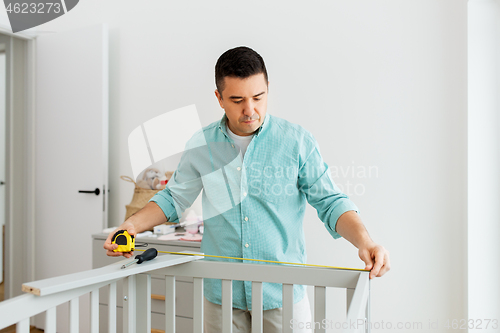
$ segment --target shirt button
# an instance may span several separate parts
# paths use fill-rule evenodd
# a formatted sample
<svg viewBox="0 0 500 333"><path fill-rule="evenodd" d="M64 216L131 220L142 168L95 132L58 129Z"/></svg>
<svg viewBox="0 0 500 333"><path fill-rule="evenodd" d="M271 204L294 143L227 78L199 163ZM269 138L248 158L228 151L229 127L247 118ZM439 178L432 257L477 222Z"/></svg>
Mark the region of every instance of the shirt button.
<svg viewBox="0 0 500 333"><path fill-rule="evenodd" d="M248 217L245 217L245 221L248 221Z"/></svg>
<svg viewBox="0 0 500 333"><path fill-rule="evenodd" d="M247 196L247 193L245 192L242 194L245 196Z"/></svg>
<svg viewBox="0 0 500 333"><path fill-rule="evenodd" d="M249 246L248 242L247 244L246 242L245 247L248 248Z"/></svg>
<svg viewBox="0 0 500 333"><path fill-rule="evenodd" d="M241 169L241 167L237 167L237 170L240 171Z"/></svg>

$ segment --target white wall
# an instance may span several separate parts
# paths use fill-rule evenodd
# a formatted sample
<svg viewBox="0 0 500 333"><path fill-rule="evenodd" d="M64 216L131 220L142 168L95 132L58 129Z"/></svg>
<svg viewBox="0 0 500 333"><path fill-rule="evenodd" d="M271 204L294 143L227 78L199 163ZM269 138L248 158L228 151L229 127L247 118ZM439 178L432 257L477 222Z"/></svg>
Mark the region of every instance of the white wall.
<svg viewBox="0 0 500 333"><path fill-rule="evenodd" d="M177 1L85 0L69 13L40 27L39 30L59 31L101 22L109 23L110 33L110 223L117 225L124 219L125 206L131 199L133 186L118 179L120 175L132 175L127 150L127 136L138 125L161 113L194 103L200 112L202 124L207 125L222 116L214 95L214 65L219 55L229 48L245 44L258 51L266 61L270 79L269 112L302 125L316 136L327 163L340 174L336 179L361 209L363 219L373 238L391 250L393 269L387 276L372 282L372 320L376 322L422 322L424 331L430 321L439 320L440 330L447 319L467 318L466 307L467 130L467 13L465 0L363 1L316 1L312 3L283 1ZM363 267L354 248L344 240L333 241L312 209L308 209L305 225L310 262L341 266ZM364 170L368 173L365 177L357 172Z"/></svg>
<svg viewBox="0 0 500 333"><path fill-rule="evenodd" d="M500 242L498 241L500 233L500 209L498 204L500 200L500 97L500 0L471 0L469 4L469 84L468 149L469 153L468 176L468 259L469 265L468 282L469 318L496 318L500 312L500 287L498 283L500 254Z"/></svg>

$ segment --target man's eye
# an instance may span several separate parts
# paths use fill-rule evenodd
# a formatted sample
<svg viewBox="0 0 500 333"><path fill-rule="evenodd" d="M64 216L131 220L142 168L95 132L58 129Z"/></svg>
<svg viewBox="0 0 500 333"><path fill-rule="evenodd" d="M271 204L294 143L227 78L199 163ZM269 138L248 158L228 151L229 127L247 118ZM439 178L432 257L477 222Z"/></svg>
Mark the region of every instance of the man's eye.
<svg viewBox="0 0 500 333"><path fill-rule="evenodd" d="M235 101L233 102L237 104L241 103L241 100L237 100L239 101Z"/></svg>
<svg viewBox="0 0 500 333"><path fill-rule="evenodd" d="M262 99L260 98L254 98L255 101L260 101Z"/></svg>

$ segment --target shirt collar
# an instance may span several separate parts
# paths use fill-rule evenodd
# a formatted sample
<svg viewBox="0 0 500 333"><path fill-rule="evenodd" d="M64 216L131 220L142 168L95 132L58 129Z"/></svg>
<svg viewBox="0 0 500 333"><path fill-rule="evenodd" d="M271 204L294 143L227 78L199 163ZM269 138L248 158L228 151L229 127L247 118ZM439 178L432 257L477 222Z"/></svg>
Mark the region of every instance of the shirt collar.
<svg viewBox="0 0 500 333"><path fill-rule="evenodd" d="M259 136L260 133L265 130L268 126L269 120L271 117L267 112L263 122L257 131L256 130L255 136ZM226 128L227 121L227 117L225 113L224 114L220 122L219 123L219 129L224 135L228 136L227 127Z"/></svg>

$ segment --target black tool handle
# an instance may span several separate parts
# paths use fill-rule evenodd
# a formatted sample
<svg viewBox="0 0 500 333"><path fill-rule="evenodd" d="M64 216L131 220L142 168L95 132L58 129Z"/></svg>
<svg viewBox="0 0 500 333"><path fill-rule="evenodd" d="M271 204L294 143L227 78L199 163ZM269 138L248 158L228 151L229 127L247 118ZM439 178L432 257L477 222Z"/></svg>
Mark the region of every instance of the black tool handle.
<svg viewBox="0 0 500 333"><path fill-rule="evenodd" d="M157 255L158 253L156 249L155 248L151 248L147 250L143 253L144 254L138 255L134 258L137 259L137 264L141 264L142 262L154 259Z"/></svg>

